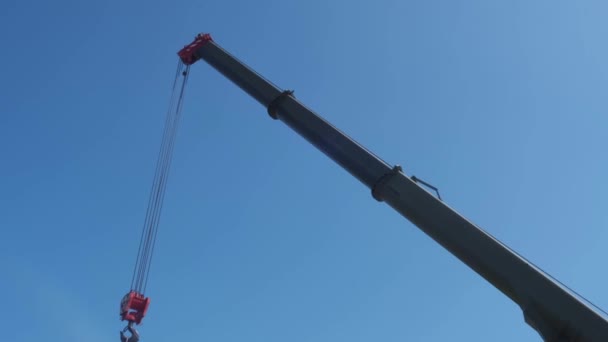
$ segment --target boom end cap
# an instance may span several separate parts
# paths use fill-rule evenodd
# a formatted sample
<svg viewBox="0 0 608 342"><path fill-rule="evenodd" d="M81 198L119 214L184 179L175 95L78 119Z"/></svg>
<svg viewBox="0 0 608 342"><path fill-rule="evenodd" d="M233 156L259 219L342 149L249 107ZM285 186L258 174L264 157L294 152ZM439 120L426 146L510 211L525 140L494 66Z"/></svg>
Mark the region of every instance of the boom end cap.
<svg viewBox="0 0 608 342"><path fill-rule="evenodd" d="M213 40L210 34L206 33L198 33L193 42L183 48L177 53L180 58L185 65L190 65L196 62L199 58L195 54L196 51L207 43Z"/></svg>

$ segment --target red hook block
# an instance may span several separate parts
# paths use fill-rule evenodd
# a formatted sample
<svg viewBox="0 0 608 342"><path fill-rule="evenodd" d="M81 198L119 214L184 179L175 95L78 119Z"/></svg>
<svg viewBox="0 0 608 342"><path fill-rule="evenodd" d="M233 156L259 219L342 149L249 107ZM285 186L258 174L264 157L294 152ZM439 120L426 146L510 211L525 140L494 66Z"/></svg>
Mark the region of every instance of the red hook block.
<svg viewBox="0 0 608 342"><path fill-rule="evenodd" d="M131 291L125 295L121 301L120 312L121 320L125 320L131 322L135 322L136 324L140 324L146 313L148 309L150 303L150 299L141 294L134 291Z"/></svg>

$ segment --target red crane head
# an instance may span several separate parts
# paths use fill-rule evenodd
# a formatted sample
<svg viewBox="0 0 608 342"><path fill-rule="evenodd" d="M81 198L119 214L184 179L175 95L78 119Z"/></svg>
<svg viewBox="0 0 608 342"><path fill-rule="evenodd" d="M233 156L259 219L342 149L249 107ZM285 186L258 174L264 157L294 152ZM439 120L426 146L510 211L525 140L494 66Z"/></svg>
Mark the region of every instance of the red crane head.
<svg viewBox="0 0 608 342"><path fill-rule="evenodd" d="M190 65L197 61L199 58L195 56L195 52L209 41L213 41L210 34L205 34L201 33L196 36L194 41L190 44L186 46L178 52L178 54L183 63L187 65Z"/></svg>

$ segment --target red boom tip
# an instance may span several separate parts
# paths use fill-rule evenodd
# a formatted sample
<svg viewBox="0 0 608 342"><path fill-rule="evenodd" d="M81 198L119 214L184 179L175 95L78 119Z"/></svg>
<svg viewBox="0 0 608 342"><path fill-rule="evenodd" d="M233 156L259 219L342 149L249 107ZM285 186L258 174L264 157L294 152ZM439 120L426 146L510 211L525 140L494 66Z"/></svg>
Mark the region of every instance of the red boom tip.
<svg viewBox="0 0 608 342"><path fill-rule="evenodd" d="M190 65L197 61L199 58L194 55L197 50L208 42L213 40L210 34L205 34L201 33L196 36L194 41L190 44L186 46L178 52L178 54L183 63L187 65Z"/></svg>

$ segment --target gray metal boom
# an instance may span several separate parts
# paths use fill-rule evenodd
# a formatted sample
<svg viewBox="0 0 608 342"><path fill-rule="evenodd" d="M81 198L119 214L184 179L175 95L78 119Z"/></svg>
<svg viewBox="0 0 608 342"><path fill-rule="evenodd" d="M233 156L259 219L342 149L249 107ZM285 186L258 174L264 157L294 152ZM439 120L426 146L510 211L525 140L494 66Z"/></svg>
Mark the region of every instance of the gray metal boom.
<svg viewBox="0 0 608 342"><path fill-rule="evenodd" d="M545 341L583 341L608 342L608 319L598 311L486 232L462 216L404 174L399 166L391 166L359 144L298 101L291 92L281 90L209 39L203 44L196 47L192 52L194 58L191 63L201 58L268 109L271 117L283 122L368 187L376 200L385 202L520 306L523 311L525 321L537 331Z"/></svg>

